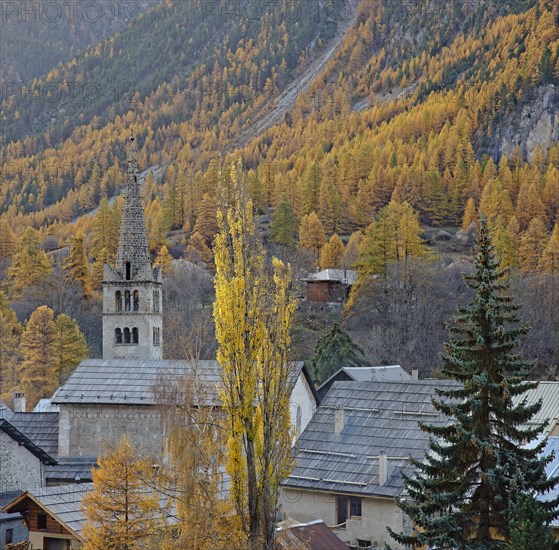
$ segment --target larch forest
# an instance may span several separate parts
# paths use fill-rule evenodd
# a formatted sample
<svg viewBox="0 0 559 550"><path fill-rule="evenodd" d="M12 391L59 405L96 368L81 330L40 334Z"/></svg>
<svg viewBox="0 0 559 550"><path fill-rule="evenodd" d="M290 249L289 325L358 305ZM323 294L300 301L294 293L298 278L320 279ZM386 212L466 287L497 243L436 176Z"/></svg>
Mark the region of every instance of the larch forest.
<svg viewBox="0 0 559 550"><path fill-rule="evenodd" d="M552 550L559 546L559 1L547 0L111 0L105 2L0 1L0 437L0 509L24 517L22 532L0 522L0 548L26 539L32 548L82 548L86 550L183 549L201 550L368 549ZM76 516L67 524L50 507L50 492L71 482L83 497L70 497ZM32 511L39 505L47 517L38 529ZM42 463L33 485L26 464ZM28 462L11 447L13 440L30 455ZM397 396L384 409L382 394ZM411 425L410 440L398 435ZM102 418L115 418L106 430Z"/></svg>

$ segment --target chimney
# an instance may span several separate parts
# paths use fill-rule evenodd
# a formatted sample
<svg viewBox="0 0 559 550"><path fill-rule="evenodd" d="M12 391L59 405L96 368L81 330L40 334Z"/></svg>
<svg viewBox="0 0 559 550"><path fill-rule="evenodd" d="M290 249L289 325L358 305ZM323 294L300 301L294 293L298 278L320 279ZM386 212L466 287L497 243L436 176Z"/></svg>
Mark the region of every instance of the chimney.
<svg viewBox="0 0 559 550"><path fill-rule="evenodd" d="M20 392L15 392L13 402L14 412L26 412L26 402L25 398L24 393Z"/></svg>
<svg viewBox="0 0 559 550"><path fill-rule="evenodd" d="M334 430L336 435L340 434L344 428L345 424L345 413L343 408L339 408L335 410L335 423Z"/></svg>
<svg viewBox="0 0 559 550"><path fill-rule="evenodd" d="M379 486L383 486L387 483L388 479L388 459L387 455L385 451L381 451L379 454Z"/></svg>
<svg viewBox="0 0 559 550"><path fill-rule="evenodd" d="M417 368L413 368L412 371L411 375L412 381L418 381L419 379L419 371Z"/></svg>

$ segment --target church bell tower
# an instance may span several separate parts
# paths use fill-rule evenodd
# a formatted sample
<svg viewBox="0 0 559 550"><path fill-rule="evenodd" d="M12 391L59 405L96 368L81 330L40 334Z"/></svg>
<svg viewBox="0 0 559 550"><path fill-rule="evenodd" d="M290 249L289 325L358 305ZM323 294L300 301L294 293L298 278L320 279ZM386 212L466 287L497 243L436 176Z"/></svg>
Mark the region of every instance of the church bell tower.
<svg viewBox="0 0 559 550"><path fill-rule="evenodd" d="M124 202L117 254L114 267L105 264L103 282L103 359L160 359L162 355L162 281L160 269L152 267L150 260L147 234L136 153L135 138L131 137Z"/></svg>

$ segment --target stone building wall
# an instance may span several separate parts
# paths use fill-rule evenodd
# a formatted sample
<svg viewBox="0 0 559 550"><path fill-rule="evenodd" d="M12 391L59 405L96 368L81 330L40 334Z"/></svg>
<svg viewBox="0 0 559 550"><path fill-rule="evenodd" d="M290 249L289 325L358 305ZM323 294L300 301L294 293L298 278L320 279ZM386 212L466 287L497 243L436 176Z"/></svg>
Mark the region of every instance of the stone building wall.
<svg viewBox="0 0 559 550"><path fill-rule="evenodd" d="M143 454L153 453L158 455L162 452L163 438L163 430L160 413L155 406L127 405L87 404L81 405L69 404L60 406L59 441L59 456L98 456L103 453L105 443L111 445L117 443L123 435L127 434L134 446Z"/></svg>
<svg viewBox="0 0 559 550"><path fill-rule="evenodd" d="M20 490L35 489L45 486L44 468L43 465L39 459L27 449L3 431L0 431L0 492Z"/></svg>

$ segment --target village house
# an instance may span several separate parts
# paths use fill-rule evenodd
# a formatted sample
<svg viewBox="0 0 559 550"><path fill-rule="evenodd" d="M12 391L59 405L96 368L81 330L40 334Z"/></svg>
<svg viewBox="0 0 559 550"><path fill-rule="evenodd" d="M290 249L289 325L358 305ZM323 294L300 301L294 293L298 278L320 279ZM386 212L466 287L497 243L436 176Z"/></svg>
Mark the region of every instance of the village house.
<svg viewBox="0 0 559 550"><path fill-rule="evenodd" d="M68 485L25 491L3 507L5 513L22 514L29 533L29 541L33 550L72 550L82 548L84 541L81 531L85 518L81 503L84 495L94 487L91 483L79 485Z"/></svg>
<svg viewBox="0 0 559 550"><path fill-rule="evenodd" d="M345 302L348 297L352 286L355 282L356 276L356 272L352 270L342 269L326 269L312 274L305 279L306 287L306 299L310 302Z"/></svg>
<svg viewBox="0 0 559 550"><path fill-rule="evenodd" d="M389 541L387 526L398 532L410 532L411 526L394 500L401 495L404 488L401 472L411 473L410 456L420 460L427 447L427 439L418 426L418 420L441 424L445 420L433 407L431 400L435 386L445 385L440 381L400 382L335 382L325 396L317 412L299 439L296 454L296 466L291 474L282 484L282 514L303 522L320 519L334 529L341 540L354 547L382 546Z"/></svg>
<svg viewBox="0 0 559 550"><path fill-rule="evenodd" d="M397 532L411 532L412 526L396 503L396 498L404 495L402 473L411 474L410 456L421 461L428 446L428 436L419 429L418 421L439 425L447 420L434 409L431 401L435 389L456 384L448 380L413 380L409 381L374 382L368 381L335 381L322 399L317 412L299 439L296 450L296 467L282 485L282 515L303 522L320 519L333 528L340 539L352 547L365 548L370 545L380 547L389 542L393 548L401 548L388 536L387 525ZM541 383L538 389L532 390L525 395L528 405L542 399L542 411L534 421L545 424L547 436L553 430L559 419L558 395L553 388L559 388L559 382ZM545 453L550 455L559 446L559 437L550 437ZM559 466L557 453L555 460L548 466L547 476L557 475ZM553 525L559 539L559 525Z"/></svg>

